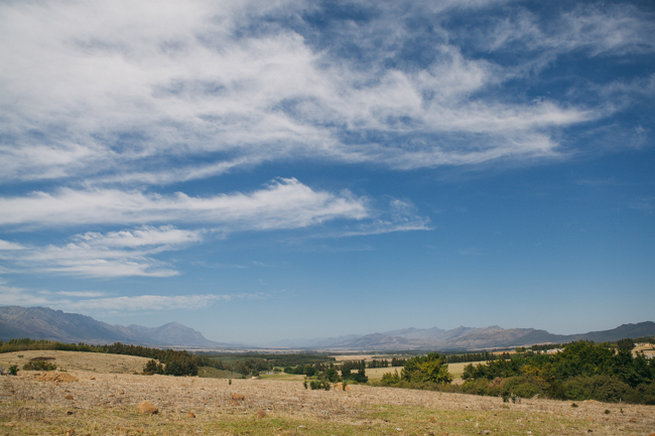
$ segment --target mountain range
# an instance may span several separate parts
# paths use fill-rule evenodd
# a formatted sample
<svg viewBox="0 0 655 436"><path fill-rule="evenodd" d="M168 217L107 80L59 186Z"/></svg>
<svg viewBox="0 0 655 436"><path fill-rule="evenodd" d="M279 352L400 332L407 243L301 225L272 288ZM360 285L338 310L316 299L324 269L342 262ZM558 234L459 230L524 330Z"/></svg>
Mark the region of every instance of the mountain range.
<svg viewBox="0 0 655 436"><path fill-rule="evenodd" d="M356 351L368 350L372 351L429 350L458 351L516 347L547 343L565 343L578 340L592 340L596 342L615 341L624 338L655 336L655 322L647 321L634 324L624 324L614 329L570 335L559 335L532 328L516 328L506 329L496 326L478 328L461 326L447 331L436 327L425 329L409 328L365 335L353 335L331 338L283 341L274 345L284 348L326 349ZM0 306L0 341L15 338L49 339L67 343L82 342L96 344L119 342L131 344L222 349L244 347L231 344L219 343L207 339L198 331L174 322L153 328L134 325L127 326L111 325L94 319L88 316L40 307Z"/></svg>
<svg viewBox="0 0 655 436"><path fill-rule="evenodd" d="M427 350L432 349L448 351L460 351L500 348L509 348L549 343L565 343L580 340L591 340L595 342L615 341L625 338L637 338L649 336L655 336L655 323L650 321L633 324L625 324L610 330L598 331L569 335L552 334L547 331L530 328L515 328L505 329L498 326L493 326L478 328L461 326L450 330L445 330L435 327L427 329L410 328L358 336L349 336L313 342L313 347L318 348L358 350Z"/></svg>
<svg viewBox="0 0 655 436"><path fill-rule="evenodd" d="M15 338L45 339L68 343L75 343L82 342L92 344L101 344L118 342L154 346L220 348L225 348L230 346L206 339L200 332L180 324L173 322L154 328L135 325L126 326L112 325L96 320L88 316L40 307L1 306L0 311L0 341Z"/></svg>

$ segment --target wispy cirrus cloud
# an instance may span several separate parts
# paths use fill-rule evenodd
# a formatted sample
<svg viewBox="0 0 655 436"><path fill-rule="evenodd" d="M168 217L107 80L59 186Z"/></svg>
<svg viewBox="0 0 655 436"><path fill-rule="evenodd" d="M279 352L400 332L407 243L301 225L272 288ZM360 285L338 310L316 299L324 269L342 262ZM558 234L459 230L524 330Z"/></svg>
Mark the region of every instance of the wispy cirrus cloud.
<svg viewBox="0 0 655 436"><path fill-rule="evenodd" d="M366 218L369 214L365 199L357 198L346 192L338 194L314 190L294 178L273 181L263 189L247 193L231 193L204 197L190 196L180 192L170 195L152 194L139 191L124 191L116 189L78 189L62 188L54 193L36 192L26 196L14 197L0 197L0 225L61 226L71 226L83 224L142 224L182 222L214 226L226 230L256 230L305 227L335 218L360 219ZM146 235L132 234L130 241L141 243ZM169 234L170 237L189 237L183 234ZM121 234L112 234L111 239L121 239Z"/></svg>
<svg viewBox="0 0 655 436"><path fill-rule="evenodd" d="M62 227L127 225L132 227L103 232L94 231L72 234L65 243L44 245L22 244L7 240L0 240L0 258L16 272L31 271L96 278L113 278L134 276L151 277L168 277L180 274L176 266L162 259L165 253L205 243L208 239L234 232L305 228L334 220L345 220L348 230L333 234L340 236L370 235L403 231L430 230L429 219L421 216L411 203L395 199L378 209L367 198L357 198L347 191L337 194L314 190L294 179L278 179L260 190L249 193L234 193L203 197L193 197L180 193L166 196L133 191L129 192L112 189L73 190L63 189L53 194L35 193L21 197L0 197L0 226L32 229ZM322 231L323 236L334 233Z"/></svg>
<svg viewBox="0 0 655 436"><path fill-rule="evenodd" d="M165 184L209 177L265 162L304 158L379 164L398 169L477 164L502 158L521 159L552 156L558 154L557 130L604 116L606 111L569 101L500 100L484 95L526 69L507 67L491 59L466 55L454 42L444 22L450 10L484 7L492 3L444 4L436 8L402 2L374 10L358 3L340 19L337 13L317 32L313 17L327 7L297 0L273 4L184 2L103 3L5 3L0 8L0 53L5 66L0 72L0 126L3 132L0 149L5 158L0 174L3 180L72 179L83 177L86 183L122 183ZM523 35L534 34L532 38L520 38L523 44L538 44L550 53L563 53L587 46L592 54L626 49L652 51L654 46L644 37L653 26L632 10L616 15L596 8L581 21L582 7L561 15L558 26L548 28L532 22L528 13L518 16ZM512 42L507 30L516 28L513 22L499 24L491 50L501 50ZM411 47L430 43L429 58L413 57ZM424 15L431 18L431 27L416 25ZM166 162L178 162L172 170Z"/></svg>
<svg viewBox="0 0 655 436"><path fill-rule="evenodd" d="M230 301L236 298L244 298L239 296L216 294L200 294L178 295L169 296L152 294L154 295L142 295L110 297L80 299L66 304L66 307L76 310L139 311L137 312L148 311L175 310L183 309L184 310L197 309L209 306L220 301Z"/></svg>
<svg viewBox="0 0 655 436"><path fill-rule="evenodd" d="M170 226L154 227L150 226L135 229L104 233L90 232L73 236L68 244L61 245L29 246L23 244L18 252L8 249L0 250L0 259L12 265L15 271L34 271L55 273L87 277L98 277L111 278L131 276L166 277L177 275L178 271L166 263L156 259L155 255L168 251L181 249L190 244L200 242L202 238L202 230L181 230Z"/></svg>
<svg viewBox="0 0 655 436"><path fill-rule="evenodd" d="M5 305L38 306L44 306L69 310L94 311L112 311L133 312L179 310L192 310L210 306L216 303L237 300L266 298L262 293L246 293L228 294L204 293L177 295L148 294L124 296L112 296L104 292L92 291L63 291L55 292L34 290L9 286L4 280L0 280L0 304Z"/></svg>

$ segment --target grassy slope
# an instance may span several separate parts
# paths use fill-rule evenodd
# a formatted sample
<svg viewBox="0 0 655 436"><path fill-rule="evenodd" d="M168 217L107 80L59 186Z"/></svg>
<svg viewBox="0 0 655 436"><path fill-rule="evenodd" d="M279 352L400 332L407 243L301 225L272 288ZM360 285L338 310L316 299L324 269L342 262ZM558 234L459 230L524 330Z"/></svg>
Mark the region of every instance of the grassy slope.
<svg viewBox="0 0 655 436"><path fill-rule="evenodd" d="M227 380L190 377L132 375L125 361L130 356L38 351L34 354L57 353L56 361L78 380L68 383L43 382L33 372L21 371L18 377L0 376L0 434L66 434L70 429L76 434L177 434L274 435L377 435L384 434L407 435L422 434L451 435L582 435L647 435L655 431L655 406L608 404L586 401L573 408L570 402L533 399L518 404L504 403L498 398L354 385L348 390L314 391L303 389L300 379ZM146 398L160 407L157 415L143 415L136 412L135 405ZM93 374L88 372L88 367L96 368ZM244 395L235 401L233 394ZM24 358L28 359L28 352L21 352ZM123 368L124 374L114 373Z"/></svg>
<svg viewBox="0 0 655 436"><path fill-rule="evenodd" d="M20 369L26 363L32 359L39 357L55 358L51 360L60 370L71 371L79 370L86 371L92 371L102 373L119 373L126 374L141 373L146 362L151 359L135 356L120 355L86 352L64 351L58 350L28 350L24 351L5 353L0 353L0 366L6 368L15 363Z"/></svg>

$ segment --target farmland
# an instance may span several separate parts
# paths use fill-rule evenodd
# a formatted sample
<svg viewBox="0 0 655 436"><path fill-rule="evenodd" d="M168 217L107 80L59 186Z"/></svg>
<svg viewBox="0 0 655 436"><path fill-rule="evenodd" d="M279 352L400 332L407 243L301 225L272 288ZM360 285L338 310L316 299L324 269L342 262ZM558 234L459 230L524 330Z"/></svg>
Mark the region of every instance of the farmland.
<svg viewBox="0 0 655 436"><path fill-rule="evenodd" d="M537 435L556 434L647 435L655 431L655 406L601 403L595 401L573 402L538 399L524 399L518 403L505 403L501 398L361 385L348 385L346 390L308 390L296 379L229 379L135 375L128 369L113 373L114 368L126 368L125 356L63 352L54 357L58 367L67 370L46 373L20 370L18 376L1 376L0 381L0 434L198 434L317 435L339 434L348 435L409 434L462 435L494 434ZM158 408L157 414L139 413L135 407L146 399ZM24 360L29 356L26 352L2 354L2 362L22 356ZM94 367L92 371L80 366Z"/></svg>

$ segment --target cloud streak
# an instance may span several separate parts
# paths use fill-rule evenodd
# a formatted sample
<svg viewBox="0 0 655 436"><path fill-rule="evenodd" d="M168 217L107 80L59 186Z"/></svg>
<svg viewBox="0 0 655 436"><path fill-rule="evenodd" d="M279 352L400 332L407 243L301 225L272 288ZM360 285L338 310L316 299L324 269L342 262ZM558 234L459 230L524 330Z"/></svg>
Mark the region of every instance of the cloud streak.
<svg viewBox="0 0 655 436"><path fill-rule="evenodd" d="M8 286L4 281L0 281L0 304L7 305L38 306L45 306L70 310L97 311L145 312L175 310L192 310L207 307L219 302L227 302L235 300L258 298L263 298L262 294L217 294L211 293L179 295L168 295L150 294L126 296L108 296L104 293L95 291L80 291L42 292Z"/></svg>
<svg viewBox="0 0 655 436"><path fill-rule="evenodd" d="M449 29L440 23L448 16L443 7L433 11L404 3L364 13L364 19L331 19L318 35L311 21L319 6L294 1L254 8L248 4L190 2L183 5L173 2L141 2L138 7L130 3L5 3L0 8L0 55L5 62L0 74L0 150L5 158L0 175L3 180L78 179L94 184L121 183L165 184L209 177L267 162L305 158L381 165L402 170L443 165L471 165L503 158L520 159L558 155L557 131L606 115L601 109L581 106L572 101L499 100L485 93L526 72L521 66L509 69L491 59L469 56L449 40ZM523 33L534 37L520 39L554 56L584 47L594 55L625 49L652 52L654 48L645 36L653 27L632 10L616 15L597 9L582 18L580 8L561 15L554 28L540 27L526 13L517 18ZM498 24L489 50L503 50L514 45L506 29L516 27L514 22ZM423 37L430 43L431 59L409 61L407 50ZM434 19L431 34L411 23L424 14ZM166 162L180 162L171 171ZM530 55L526 64L538 61Z"/></svg>
<svg viewBox="0 0 655 436"><path fill-rule="evenodd" d="M22 197L0 197L0 225L59 226L63 227L84 224L139 224L183 222L215 226L225 230L256 230L302 228L336 218L360 220L367 217L369 213L364 199L354 197L346 192L338 194L314 190L295 179L291 178L275 180L263 189L249 193L235 193L204 197L191 196L180 192L169 195L152 194L138 191L125 191L114 189L77 189L63 188L54 193L36 192ZM142 243L147 235L131 234L131 243ZM179 234L170 234L172 238L190 236ZM121 238L116 233L112 238Z"/></svg>
<svg viewBox="0 0 655 436"><path fill-rule="evenodd" d="M202 230L181 230L169 226L155 227L149 226L136 229L105 233L89 232L74 236L71 242L63 245L22 246L20 251L0 252L0 259L12 264L16 270L46 272L88 277L116 278L129 276L166 277L177 275L178 271L165 263L157 260L154 256L163 252L181 249L188 245L202 241Z"/></svg>

